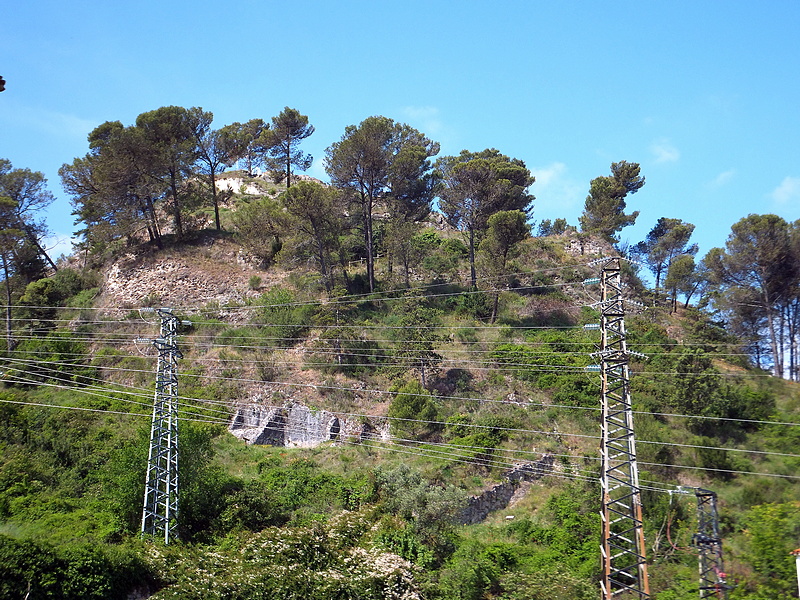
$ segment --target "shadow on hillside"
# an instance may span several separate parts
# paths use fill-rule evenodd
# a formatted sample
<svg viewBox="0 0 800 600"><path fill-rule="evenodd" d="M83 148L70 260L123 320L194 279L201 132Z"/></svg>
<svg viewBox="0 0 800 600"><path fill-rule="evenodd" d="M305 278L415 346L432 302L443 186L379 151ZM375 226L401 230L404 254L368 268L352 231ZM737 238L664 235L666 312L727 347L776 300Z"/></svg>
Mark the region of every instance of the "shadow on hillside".
<svg viewBox="0 0 800 600"><path fill-rule="evenodd" d="M556 328L563 327L572 327L578 324L578 320L575 314L567 307L552 307L532 314L520 315L515 318L508 316L501 317L498 321L498 325L505 325L515 328L527 328L550 327Z"/></svg>
<svg viewBox="0 0 800 600"><path fill-rule="evenodd" d="M186 247L201 247L210 246L219 241L230 241L236 236L232 231L219 230L212 228L207 228L200 230L194 230L186 233L181 241L178 241L176 236L172 233L163 235L162 240L164 245L164 249L178 249ZM153 249L157 249L156 245L152 245Z"/></svg>
<svg viewBox="0 0 800 600"><path fill-rule="evenodd" d="M451 368L430 381L428 388L441 396L450 396L458 392L466 390L474 376L467 370L459 368Z"/></svg>

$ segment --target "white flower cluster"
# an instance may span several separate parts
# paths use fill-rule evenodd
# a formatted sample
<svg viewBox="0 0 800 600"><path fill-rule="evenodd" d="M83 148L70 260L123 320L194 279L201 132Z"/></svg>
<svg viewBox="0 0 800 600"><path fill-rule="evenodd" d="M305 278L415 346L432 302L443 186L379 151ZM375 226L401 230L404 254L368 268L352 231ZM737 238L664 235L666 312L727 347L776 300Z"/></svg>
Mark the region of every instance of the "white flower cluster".
<svg viewBox="0 0 800 600"><path fill-rule="evenodd" d="M356 544L365 543L364 537L370 530L371 520L364 514L346 512L331 518L330 522L306 527L269 528L260 532L226 540L219 547L149 547L148 559L167 586L153 596L153 600L164 600L174 598L211 600L268 598L277 596L316 599L335 597L357 597L366 600L421 600L414 578L415 568L411 563L396 555L374 547L362 547Z"/></svg>

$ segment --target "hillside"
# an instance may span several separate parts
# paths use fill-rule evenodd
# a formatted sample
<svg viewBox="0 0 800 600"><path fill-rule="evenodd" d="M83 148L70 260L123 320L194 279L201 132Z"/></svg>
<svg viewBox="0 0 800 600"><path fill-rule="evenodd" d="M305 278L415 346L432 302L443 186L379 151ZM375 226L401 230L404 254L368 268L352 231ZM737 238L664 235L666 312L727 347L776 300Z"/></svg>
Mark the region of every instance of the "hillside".
<svg viewBox="0 0 800 600"><path fill-rule="evenodd" d="M216 303L220 305L244 303L257 297L259 292L249 286L250 277L257 276L262 278L261 286L271 287L282 283L286 273L265 272L254 267L252 259L230 237L210 234L199 237L181 248L174 248L166 252L158 252L146 246L127 253L112 262L105 273L98 300L98 307L185 306L200 307Z"/></svg>
<svg viewBox="0 0 800 600"><path fill-rule="evenodd" d="M0 598L209 598L596 598L599 574L599 378L587 370L600 338L582 325L597 322L598 288L584 281L598 274L593 259L614 252L608 245L569 233L523 241L510 278L480 280L478 292L469 288L469 265L463 252L443 279L418 265L408 275L378 258L376 292L360 289L363 266L350 264L338 289L327 293L314 269L292 263L259 264L233 235L206 230L161 250L150 244L133 245L110 257L57 307L32 306L18 318L32 326L6 364L0 410ZM653 597L663 600L697 597L695 486L717 492L731 598L788 598L800 519L795 447L800 389L749 366L734 339L696 308L671 312L668 303L647 292L633 268L624 268L625 292L648 307L626 316L630 347L650 357L630 365ZM157 353L146 340L158 335L158 319L140 308L166 306L193 325L179 330L178 388L182 406L179 541L168 546L138 539ZM444 241L459 235L431 228L442 257ZM492 295L499 293L498 317L491 323ZM70 278L64 268L52 278L58 287Z"/></svg>

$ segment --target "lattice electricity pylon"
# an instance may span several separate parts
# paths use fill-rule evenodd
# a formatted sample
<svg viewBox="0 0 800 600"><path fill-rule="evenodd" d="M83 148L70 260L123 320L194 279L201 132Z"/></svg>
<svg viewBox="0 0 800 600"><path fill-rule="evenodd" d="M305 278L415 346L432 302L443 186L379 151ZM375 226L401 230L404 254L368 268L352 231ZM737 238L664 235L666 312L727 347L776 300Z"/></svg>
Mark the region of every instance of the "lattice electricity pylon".
<svg viewBox="0 0 800 600"><path fill-rule="evenodd" d="M698 531L693 537L693 543L699 551L700 598L713 598L726 599L729 587L726 582L726 575L724 571L722 552L722 542L719 530L719 525L717 509L717 496L715 492L699 488L695 492L697 499L698 521Z"/></svg>
<svg viewBox="0 0 800 600"><path fill-rule="evenodd" d="M162 538L166 544L177 537L178 495L178 420L177 359L182 357L175 341L180 320L172 314L171 309L162 308L154 310L161 319L160 337L151 341L158 352L157 370L144 500L141 529L141 534Z"/></svg>
<svg viewBox="0 0 800 600"><path fill-rule="evenodd" d="M641 500L630 393L629 357L632 353L627 350L624 318L625 314L621 280L620 258L604 259L600 278L601 300L597 305L601 313L601 344L598 353L602 383L602 472L601 477L602 495L602 544L601 549L603 564L602 591L604 600L620 598L643 600L650 598L643 529Z"/></svg>

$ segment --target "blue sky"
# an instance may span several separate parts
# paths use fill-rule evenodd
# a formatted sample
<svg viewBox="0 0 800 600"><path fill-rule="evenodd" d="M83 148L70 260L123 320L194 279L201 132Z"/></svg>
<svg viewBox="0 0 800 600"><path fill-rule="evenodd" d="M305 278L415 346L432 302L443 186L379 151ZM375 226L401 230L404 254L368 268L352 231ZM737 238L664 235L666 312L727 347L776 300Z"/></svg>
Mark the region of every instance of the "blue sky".
<svg viewBox="0 0 800 600"><path fill-rule="evenodd" d="M16 166L42 171L58 199L47 216L51 228L64 240L74 229L68 200L60 186L58 167L87 152L86 134L109 119L131 124L138 114L166 105L200 106L215 113L215 127L259 117L268 120L289 105L307 115L317 131L303 145L316 158L310 174L326 179L322 164L325 148L341 138L344 128L374 114L410 124L441 143L442 155L492 147L525 161L536 177L534 220L564 218L576 225L592 178L608 174L611 161L640 162L647 184L628 201L628 209L641 211L637 224L622 231L623 241L641 241L660 217L678 218L696 224L695 237L703 253L724 243L734 222L751 213L776 213L791 221L800 218L800 3L796 1L543 2L409 1L272 2L142 1L131 3L88 1L30 1L1 9L0 73L8 83L0 98L0 155Z"/></svg>

